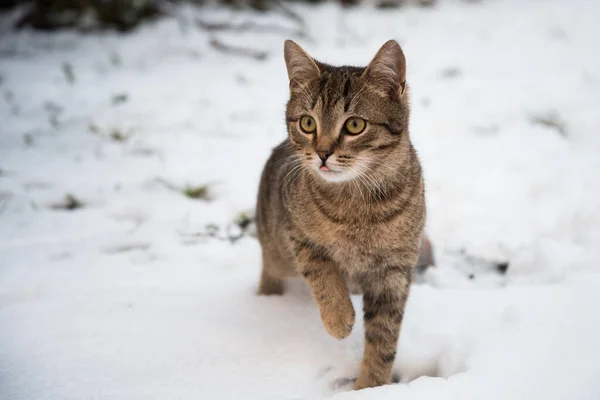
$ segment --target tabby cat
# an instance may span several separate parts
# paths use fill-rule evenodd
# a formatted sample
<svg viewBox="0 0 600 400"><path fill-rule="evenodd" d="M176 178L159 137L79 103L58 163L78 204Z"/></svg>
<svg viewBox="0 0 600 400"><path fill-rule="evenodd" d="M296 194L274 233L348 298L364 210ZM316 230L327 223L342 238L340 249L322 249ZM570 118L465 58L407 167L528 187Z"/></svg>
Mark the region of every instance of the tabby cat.
<svg viewBox="0 0 600 400"><path fill-rule="evenodd" d="M409 138L409 104L405 57L400 46L393 39L384 44L367 67L331 66L313 59L297 43L287 40L283 48L290 84L290 97L286 111L288 138L273 150L261 177L257 208L257 230L262 249L263 264L258 294L266 295L283 294L285 278L300 274L307 283L318 306L323 325L329 334L338 339L347 338L356 319L350 298L348 286L357 286L363 293L365 340L364 353L355 389L389 384L413 269L418 261L425 218L424 184L419 160Z"/></svg>

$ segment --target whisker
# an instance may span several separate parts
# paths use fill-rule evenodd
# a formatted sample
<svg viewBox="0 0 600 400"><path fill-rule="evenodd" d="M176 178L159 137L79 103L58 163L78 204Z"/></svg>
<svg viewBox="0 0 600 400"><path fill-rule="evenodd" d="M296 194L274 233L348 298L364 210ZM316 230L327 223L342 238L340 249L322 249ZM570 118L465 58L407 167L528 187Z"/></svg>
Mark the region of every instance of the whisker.
<svg viewBox="0 0 600 400"><path fill-rule="evenodd" d="M273 166L273 168L276 168L280 166L285 162L290 161L290 159L298 159L301 157L296 154L292 154L292 155L287 156L277 161Z"/></svg>
<svg viewBox="0 0 600 400"><path fill-rule="evenodd" d="M372 186L372 182L368 176L368 175L364 173L365 169L363 165L358 165L357 167L359 172L357 176L357 177L361 182L367 191L368 191L369 195L375 198L376 196L376 192L375 192L373 187Z"/></svg>
<svg viewBox="0 0 600 400"><path fill-rule="evenodd" d="M300 160L300 162L291 168L291 170L287 172L287 173L283 179L282 183L282 187L286 187L290 184L294 182L304 169L304 165Z"/></svg>
<svg viewBox="0 0 600 400"><path fill-rule="evenodd" d="M354 172L352 174L351 181L354 186L356 192L360 195L363 202L368 202L368 201L365 197L363 192L360 187L358 180L359 176L358 177L358 173Z"/></svg>

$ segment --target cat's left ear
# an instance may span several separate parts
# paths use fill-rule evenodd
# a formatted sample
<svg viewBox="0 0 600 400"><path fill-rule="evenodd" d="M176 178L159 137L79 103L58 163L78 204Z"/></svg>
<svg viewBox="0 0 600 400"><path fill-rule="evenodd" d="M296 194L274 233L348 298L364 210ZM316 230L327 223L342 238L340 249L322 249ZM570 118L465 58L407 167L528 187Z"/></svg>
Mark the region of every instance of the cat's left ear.
<svg viewBox="0 0 600 400"><path fill-rule="evenodd" d="M382 90L396 100L400 99L404 93L406 88L406 60L403 52L399 44L394 40L389 40L382 46L366 69L363 75L365 79L376 87Z"/></svg>

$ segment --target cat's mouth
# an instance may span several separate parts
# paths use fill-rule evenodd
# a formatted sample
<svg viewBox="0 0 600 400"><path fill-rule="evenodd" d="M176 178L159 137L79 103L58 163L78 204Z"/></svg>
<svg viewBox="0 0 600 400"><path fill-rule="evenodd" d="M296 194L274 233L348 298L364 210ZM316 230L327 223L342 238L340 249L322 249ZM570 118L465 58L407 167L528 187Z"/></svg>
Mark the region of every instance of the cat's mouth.
<svg viewBox="0 0 600 400"><path fill-rule="evenodd" d="M324 163L319 167L319 171L327 175L334 174L339 174L342 172L336 169L333 169L328 165Z"/></svg>
<svg viewBox="0 0 600 400"><path fill-rule="evenodd" d="M326 162L319 161L318 163L313 160L311 168L322 178L327 181L332 182L341 182L349 179L353 176L348 173L348 169L338 165L334 162L329 162L329 160Z"/></svg>
<svg viewBox="0 0 600 400"><path fill-rule="evenodd" d="M324 179L328 181L335 182L343 181L347 179L345 171L339 169L334 167L334 168L326 164L322 164L318 169L319 175Z"/></svg>

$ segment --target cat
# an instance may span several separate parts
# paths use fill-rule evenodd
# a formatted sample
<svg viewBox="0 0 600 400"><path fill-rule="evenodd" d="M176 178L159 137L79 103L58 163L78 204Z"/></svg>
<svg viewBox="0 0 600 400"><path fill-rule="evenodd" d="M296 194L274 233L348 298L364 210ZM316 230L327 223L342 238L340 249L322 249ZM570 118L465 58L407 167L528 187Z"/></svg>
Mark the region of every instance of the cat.
<svg viewBox="0 0 600 400"><path fill-rule="evenodd" d="M256 215L258 236L262 249L262 270L258 293L264 295L284 294L284 278L300 274L306 281L318 306L323 325L330 335L341 340L350 334L355 321L355 312L349 296L349 285L357 285L363 293L363 314L365 334L365 347L359 375L354 388L359 389L389 384L413 270L418 262L426 213L423 176L419 159L409 139L409 97L404 53L396 41L390 40L383 45L367 67L333 66L315 60L293 41L287 40L284 45L284 56L289 78L290 97L286 107L287 139L274 149L264 168L260 182Z"/></svg>

